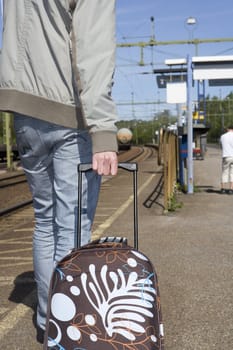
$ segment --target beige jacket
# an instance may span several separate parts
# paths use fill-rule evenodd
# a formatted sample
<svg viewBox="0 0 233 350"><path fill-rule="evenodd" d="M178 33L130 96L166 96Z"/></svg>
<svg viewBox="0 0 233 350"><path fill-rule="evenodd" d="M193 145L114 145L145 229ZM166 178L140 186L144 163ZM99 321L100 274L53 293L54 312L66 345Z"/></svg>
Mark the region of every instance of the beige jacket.
<svg viewBox="0 0 233 350"><path fill-rule="evenodd" d="M115 104L111 97L112 81L115 63L115 0L4 0L4 20L3 43L0 59L0 110L20 113L61 125L73 128L88 128L92 136L93 144L93 152L110 151L117 151L115 122L117 118Z"/></svg>

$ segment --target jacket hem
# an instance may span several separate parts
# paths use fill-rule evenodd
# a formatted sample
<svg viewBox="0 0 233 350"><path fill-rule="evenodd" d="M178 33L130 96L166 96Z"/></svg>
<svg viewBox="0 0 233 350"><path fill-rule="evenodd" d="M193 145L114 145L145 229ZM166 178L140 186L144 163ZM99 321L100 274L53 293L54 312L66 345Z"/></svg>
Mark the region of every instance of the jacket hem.
<svg viewBox="0 0 233 350"><path fill-rule="evenodd" d="M3 111L14 112L26 115L32 117L47 121L52 123L66 127L83 129L85 128L82 114L81 107L69 105L66 105L62 103L50 100L24 92L20 92L16 90L2 89L0 91L0 110Z"/></svg>

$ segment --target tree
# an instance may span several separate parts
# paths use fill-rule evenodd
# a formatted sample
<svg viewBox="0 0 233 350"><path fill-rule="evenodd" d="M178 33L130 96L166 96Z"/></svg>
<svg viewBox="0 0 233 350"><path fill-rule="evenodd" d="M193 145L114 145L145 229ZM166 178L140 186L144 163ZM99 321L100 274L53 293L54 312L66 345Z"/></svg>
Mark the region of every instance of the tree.
<svg viewBox="0 0 233 350"><path fill-rule="evenodd" d="M210 129L208 133L208 142L218 142L221 135L225 130L228 125L233 124L233 92L229 93L224 99L221 99L216 96L212 97L208 96L206 98L206 123L210 125Z"/></svg>

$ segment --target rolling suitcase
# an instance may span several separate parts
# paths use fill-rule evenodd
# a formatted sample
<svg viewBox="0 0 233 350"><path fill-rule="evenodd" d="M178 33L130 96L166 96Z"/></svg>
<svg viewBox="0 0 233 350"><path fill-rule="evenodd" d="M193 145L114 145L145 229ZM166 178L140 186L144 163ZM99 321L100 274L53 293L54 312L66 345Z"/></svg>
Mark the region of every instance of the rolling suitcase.
<svg viewBox="0 0 233 350"><path fill-rule="evenodd" d="M127 245L127 239L119 237L105 237L80 247L81 227L80 219L81 215L81 193L83 172L91 170L91 166L83 164L79 166L79 223L76 248L58 264L52 276L48 308L47 324L45 337L44 350L153 350L163 350L163 330L159 292L156 272L148 258L138 250L137 186L137 165L133 163L122 163L118 166L133 173L134 186L134 247Z"/></svg>

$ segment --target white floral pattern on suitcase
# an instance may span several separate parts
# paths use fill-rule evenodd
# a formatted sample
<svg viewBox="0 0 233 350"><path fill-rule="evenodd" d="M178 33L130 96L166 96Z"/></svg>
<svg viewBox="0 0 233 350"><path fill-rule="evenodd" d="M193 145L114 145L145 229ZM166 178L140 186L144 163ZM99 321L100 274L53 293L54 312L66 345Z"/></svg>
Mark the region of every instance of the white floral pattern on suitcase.
<svg viewBox="0 0 233 350"><path fill-rule="evenodd" d="M48 341L48 349L71 350L95 349L97 343L99 349L128 350L144 349L149 350L161 349L162 328L158 329L153 325L155 312L155 306L159 309L159 300L157 292L157 280L154 272L147 269L149 262L146 256L134 250L110 251L102 252L98 250L96 254L101 262L106 264L95 264L91 262L85 268L85 272L72 258L57 266L56 279L63 280L65 285L64 291L56 290L56 281L53 295L51 297L51 306L49 324L50 331ZM121 260L121 268L113 268L116 260ZM67 341L74 345L66 348ZM88 340L89 346L85 345ZM76 257L76 262L80 259ZM77 284L77 275L79 280ZM85 308L83 304L85 299ZM62 341L66 338L65 343Z"/></svg>

